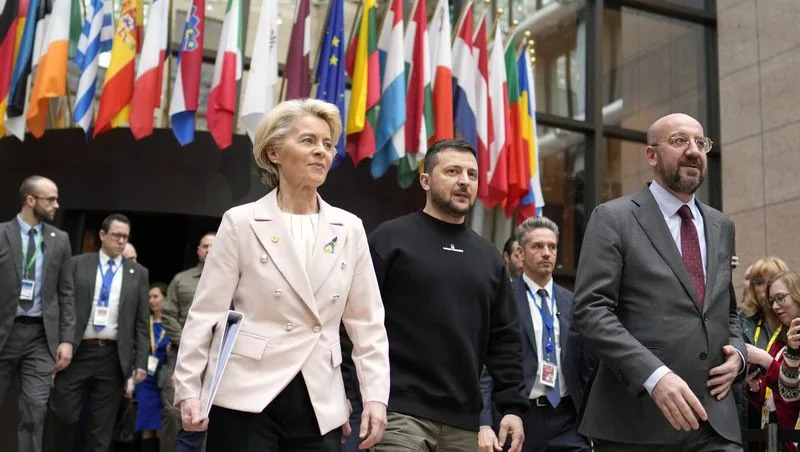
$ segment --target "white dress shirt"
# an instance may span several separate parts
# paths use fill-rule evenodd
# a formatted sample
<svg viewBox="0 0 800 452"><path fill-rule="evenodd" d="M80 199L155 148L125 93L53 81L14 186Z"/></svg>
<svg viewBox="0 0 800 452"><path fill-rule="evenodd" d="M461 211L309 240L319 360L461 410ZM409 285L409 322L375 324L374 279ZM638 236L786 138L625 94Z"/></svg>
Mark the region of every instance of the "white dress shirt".
<svg viewBox="0 0 800 452"><path fill-rule="evenodd" d="M113 277L109 295L107 324L102 330L96 331L93 323L95 310L102 286L103 276L108 271L108 260L111 258L101 250L99 252L99 259L100 265L97 269L96 273L95 288L92 300L92 308L89 320L82 339L98 339L117 340L118 331L119 306L123 276L122 261L122 255L118 256L113 260L114 264L112 271L117 270Z"/></svg>
<svg viewBox="0 0 800 452"><path fill-rule="evenodd" d="M540 311L543 302L547 302L554 320L554 331L556 364L558 368L558 378L560 393L562 398L568 394L561 363L560 336L560 330L558 318L558 308L553 297L553 282L552 277L545 287L541 287L526 275L522 274L523 281L529 289L526 294L530 309L533 325L536 344L536 350L539 366L537 370L529 397L531 400L546 395L546 388L544 384L540 382L539 376L539 371L543 362L542 338L543 332L543 322ZM543 288L548 294L547 300L543 300L536 292Z"/></svg>

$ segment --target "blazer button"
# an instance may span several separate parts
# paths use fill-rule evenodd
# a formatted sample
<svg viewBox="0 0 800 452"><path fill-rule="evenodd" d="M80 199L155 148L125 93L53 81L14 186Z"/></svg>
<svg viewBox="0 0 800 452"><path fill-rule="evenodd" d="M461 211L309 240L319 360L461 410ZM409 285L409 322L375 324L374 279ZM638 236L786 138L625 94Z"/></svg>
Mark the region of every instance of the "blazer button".
<svg viewBox="0 0 800 452"><path fill-rule="evenodd" d="M261 254L260 258L260 262L263 264L268 262L268 258L266 254Z"/></svg>
<svg viewBox="0 0 800 452"><path fill-rule="evenodd" d="M335 302L339 300L340 296L338 294L334 294L332 297L332 301Z"/></svg>
<svg viewBox="0 0 800 452"><path fill-rule="evenodd" d="M702 360L706 360L707 358L707 354L705 352L701 352L699 355L699 359Z"/></svg>
<svg viewBox="0 0 800 452"><path fill-rule="evenodd" d="M321 326L317 325L315 325L312 330L313 330L314 333L319 333L321 330Z"/></svg>
<svg viewBox="0 0 800 452"><path fill-rule="evenodd" d="M292 322L288 322L285 327L286 331L292 331L294 328L294 324Z"/></svg>
<svg viewBox="0 0 800 452"><path fill-rule="evenodd" d="M346 268L346 264L347 263L343 262L341 264L341 269L345 270L344 269Z"/></svg>
<svg viewBox="0 0 800 452"><path fill-rule="evenodd" d="M276 289L274 293L275 295L275 297L280 297L282 293L282 292L280 289Z"/></svg>

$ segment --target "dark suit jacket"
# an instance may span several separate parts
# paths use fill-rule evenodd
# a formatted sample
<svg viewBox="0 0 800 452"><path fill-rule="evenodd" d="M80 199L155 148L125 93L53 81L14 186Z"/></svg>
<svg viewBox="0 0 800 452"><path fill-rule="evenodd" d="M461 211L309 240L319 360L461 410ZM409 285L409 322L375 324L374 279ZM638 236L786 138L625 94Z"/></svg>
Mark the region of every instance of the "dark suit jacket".
<svg viewBox="0 0 800 452"><path fill-rule="evenodd" d="M734 298L731 294L731 254L734 247L734 224L722 213L698 202L704 221L707 258L705 300L701 310L691 279L656 201L646 186L634 194L605 203L596 208L587 227L577 272L574 315L574 326L600 361L596 375L588 397L580 432L589 437L627 443L650 444L671 444L683 440L688 433L672 429L642 385L659 366L665 365L685 381L704 406L714 430L731 441L740 441L740 430L734 398L730 392L721 402L709 395L706 385L709 370L725 362L722 347L730 343L746 356Z"/></svg>
<svg viewBox="0 0 800 452"><path fill-rule="evenodd" d="M70 342L74 334L75 316L72 287L64 280L63 266L72 254L68 234L50 225L42 223L42 253L43 257L42 276L43 285L41 289L43 320L48 346L51 354L55 359L58 344L62 342ZM0 224L0 289L0 351L6 342L12 327L18 306L21 288L23 257L19 223L15 217L10 221Z"/></svg>
<svg viewBox="0 0 800 452"><path fill-rule="evenodd" d="M578 335L571 330L573 305L573 293L553 283L553 289L558 310L559 332L559 347L562 370L569 394L573 401L577 412L580 413L583 405L585 391L595 366L595 360L592 355L585 351ZM538 347L532 321L531 312L524 281L521 277L511 283L519 315L520 327L523 332L523 369L526 394L530 394L533 385L538 376L538 360L537 351ZM480 425L497 425L497 413L493 410L491 377L484 371L481 380L481 387L484 404L480 419Z"/></svg>
<svg viewBox="0 0 800 452"><path fill-rule="evenodd" d="M125 259L121 270L122 278L119 307L117 347L121 369L126 380L134 368L147 369L147 358L149 350L149 331L148 270L138 263ZM82 254L71 258L67 263L67 278L74 287L76 312L76 322L75 333L72 339L77 353L91 314L99 258L99 254L95 252Z"/></svg>

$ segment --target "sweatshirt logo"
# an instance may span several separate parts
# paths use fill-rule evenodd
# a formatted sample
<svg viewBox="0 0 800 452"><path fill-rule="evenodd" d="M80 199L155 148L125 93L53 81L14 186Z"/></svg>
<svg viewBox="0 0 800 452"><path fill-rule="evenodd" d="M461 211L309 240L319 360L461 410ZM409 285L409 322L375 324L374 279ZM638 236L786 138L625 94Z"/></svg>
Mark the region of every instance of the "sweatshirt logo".
<svg viewBox="0 0 800 452"><path fill-rule="evenodd" d="M448 246L450 247L442 247L443 250L451 252L456 252L461 253L465 252L461 249L456 248L454 244L452 243Z"/></svg>

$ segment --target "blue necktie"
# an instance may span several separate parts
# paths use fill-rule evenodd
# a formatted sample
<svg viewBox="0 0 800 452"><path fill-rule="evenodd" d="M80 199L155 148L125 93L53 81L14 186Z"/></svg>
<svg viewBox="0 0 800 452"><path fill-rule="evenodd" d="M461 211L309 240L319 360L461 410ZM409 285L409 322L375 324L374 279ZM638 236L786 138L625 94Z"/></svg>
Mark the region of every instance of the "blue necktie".
<svg viewBox="0 0 800 452"><path fill-rule="evenodd" d="M542 336L542 356L544 361L557 366L556 345L554 327L554 319L549 308L547 291L543 289L538 289L537 293L541 301L541 307L540 312L542 316L543 327ZM555 385L552 387L545 385L545 394L552 407L557 407L561 400L558 374L556 371L555 380Z"/></svg>
<svg viewBox="0 0 800 452"><path fill-rule="evenodd" d="M101 289L98 297L97 306L100 307L108 307L111 287L115 273L113 270L114 263L113 259L109 259L107 265L107 269L105 273L101 273L102 281ZM104 329L105 325L94 324L94 328L96 331L100 331Z"/></svg>

